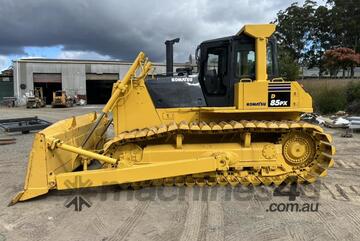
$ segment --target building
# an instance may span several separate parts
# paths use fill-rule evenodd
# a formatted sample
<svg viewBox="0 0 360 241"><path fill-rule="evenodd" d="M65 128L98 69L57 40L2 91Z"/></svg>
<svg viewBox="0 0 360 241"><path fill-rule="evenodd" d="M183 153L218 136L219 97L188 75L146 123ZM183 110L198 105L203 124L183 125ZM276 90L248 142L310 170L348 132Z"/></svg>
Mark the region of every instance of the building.
<svg viewBox="0 0 360 241"><path fill-rule="evenodd" d="M307 78L318 78L319 76L319 69L318 67L310 68L312 69L306 68L305 67L300 69L300 79ZM325 71L323 72L321 77L324 78L330 77L333 78L343 78L343 70L339 70L336 77L330 75L329 71ZM359 78L360 76L360 67L355 67L354 70L354 78ZM349 78L350 74L350 69L348 69L346 73L347 78Z"/></svg>
<svg viewBox="0 0 360 241"><path fill-rule="evenodd" d="M9 70L5 70L0 73L0 103L2 102L4 97L12 97L14 92L13 74L13 70L11 69L7 69Z"/></svg>
<svg viewBox="0 0 360 241"><path fill-rule="evenodd" d="M101 104L106 103L111 94L112 87L113 83L122 78L133 63L121 61L77 60L53 59L20 59L14 62L14 95L20 104L24 104L26 100L26 93L34 89L34 87L42 87L47 104L51 104L53 91L60 90L64 90L70 95L77 95L87 100L87 104ZM164 74L166 71L166 65L161 63L154 63L154 74ZM187 64L174 64L174 71L178 68L183 68Z"/></svg>

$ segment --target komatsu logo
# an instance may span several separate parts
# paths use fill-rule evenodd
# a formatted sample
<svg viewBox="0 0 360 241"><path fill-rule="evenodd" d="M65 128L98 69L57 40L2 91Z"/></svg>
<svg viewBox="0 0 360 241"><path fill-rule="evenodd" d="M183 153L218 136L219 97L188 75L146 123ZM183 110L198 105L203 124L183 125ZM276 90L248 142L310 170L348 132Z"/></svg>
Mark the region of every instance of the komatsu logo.
<svg viewBox="0 0 360 241"><path fill-rule="evenodd" d="M245 104L248 106L266 106L266 103L264 102L249 102Z"/></svg>
<svg viewBox="0 0 360 241"><path fill-rule="evenodd" d="M175 82L193 82L193 79L188 77L174 77L170 79L172 80L170 81Z"/></svg>

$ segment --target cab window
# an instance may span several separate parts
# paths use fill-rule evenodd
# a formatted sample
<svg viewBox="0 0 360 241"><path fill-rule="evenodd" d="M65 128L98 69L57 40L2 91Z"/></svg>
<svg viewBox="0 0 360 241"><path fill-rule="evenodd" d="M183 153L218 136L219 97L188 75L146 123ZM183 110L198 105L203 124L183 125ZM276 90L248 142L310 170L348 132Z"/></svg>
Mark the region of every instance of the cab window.
<svg viewBox="0 0 360 241"><path fill-rule="evenodd" d="M235 54L235 59L236 57L235 64L236 62L235 71L235 76L238 78L254 78L255 76L255 52L254 50L244 49L238 49Z"/></svg>
<svg viewBox="0 0 360 241"><path fill-rule="evenodd" d="M205 87L207 94L214 95L222 95L226 94L226 87L224 83L224 78L226 74L227 70L227 48L223 47L224 48L216 48L208 49L206 62L205 65L204 81Z"/></svg>

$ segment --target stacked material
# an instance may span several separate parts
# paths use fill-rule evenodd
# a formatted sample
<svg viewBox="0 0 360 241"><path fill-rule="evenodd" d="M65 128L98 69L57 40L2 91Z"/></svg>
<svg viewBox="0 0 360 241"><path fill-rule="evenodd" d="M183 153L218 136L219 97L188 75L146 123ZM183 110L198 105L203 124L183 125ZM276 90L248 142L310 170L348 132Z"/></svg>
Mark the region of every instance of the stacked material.
<svg viewBox="0 0 360 241"><path fill-rule="evenodd" d="M349 128L353 130L360 130L360 117L355 117L355 116L353 117L349 117L347 118L350 122Z"/></svg>
<svg viewBox="0 0 360 241"><path fill-rule="evenodd" d="M14 144L16 143L16 139L14 138L0 138L0 145L5 145Z"/></svg>
<svg viewBox="0 0 360 241"><path fill-rule="evenodd" d="M350 116L347 114L340 116L338 114L329 117L325 117L317 114L315 113L306 113L301 116L301 120L314 124L316 124L327 127L332 128L348 128L352 130L360 130L360 117L358 116Z"/></svg>

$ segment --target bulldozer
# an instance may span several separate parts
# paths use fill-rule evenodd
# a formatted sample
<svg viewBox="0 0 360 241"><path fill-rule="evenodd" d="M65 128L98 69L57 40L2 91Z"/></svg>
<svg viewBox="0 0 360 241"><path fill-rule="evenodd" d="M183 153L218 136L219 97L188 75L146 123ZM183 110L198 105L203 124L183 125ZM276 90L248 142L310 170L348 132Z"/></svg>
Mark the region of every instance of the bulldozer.
<svg viewBox="0 0 360 241"><path fill-rule="evenodd" d="M201 42L197 49L196 54L198 74L179 76L170 73L162 77L151 75L152 64L143 52L139 53L125 76L114 84L111 97L100 113L91 113L59 121L36 134L30 155L24 189L12 199L12 204L30 199L47 193L51 190L61 190L110 185L122 185L137 188L149 186L164 186L265 185L280 185L284 183L313 183L320 177L326 176L328 168L334 165L335 148L332 144L332 137L319 126L300 121L300 114L312 112L312 98L297 81L287 81L277 76L276 42L272 36L276 26L272 24L245 25L235 36ZM112 123L114 127L114 136L107 136L107 130Z"/></svg>
<svg viewBox="0 0 360 241"><path fill-rule="evenodd" d="M66 91L60 90L53 92L53 100L51 104L53 108L60 107L72 107L74 102L74 99L66 94Z"/></svg>
<svg viewBox="0 0 360 241"><path fill-rule="evenodd" d="M46 106L46 101L43 94L43 90L42 87L36 87L35 86L34 91L30 92L30 94L31 95L27 96L26 103L26 107L29 108L41 108Z"/></svg>

